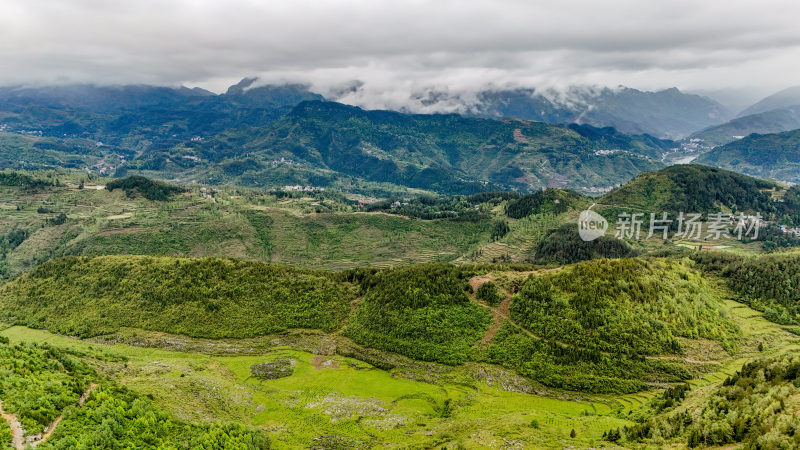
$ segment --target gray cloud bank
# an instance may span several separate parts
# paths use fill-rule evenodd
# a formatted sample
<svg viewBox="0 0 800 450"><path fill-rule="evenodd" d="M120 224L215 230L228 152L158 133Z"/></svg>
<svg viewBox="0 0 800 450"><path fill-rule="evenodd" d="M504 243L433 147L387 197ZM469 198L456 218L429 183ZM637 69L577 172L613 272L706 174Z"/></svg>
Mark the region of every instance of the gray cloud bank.
<svg viewBox="0 0 800 450"><path fill-rule="evenodd" d="M577 84L613 86L621 84L647 90L675 86L690 90L752 87L768 91L800 83L800 2L785 0L742 1L584 0L548 1L498 0L426 0L400 1L366 0L319 1L197 0L3 0L0 4L0 85L89 82L105 84L135 83L201 86L218 92L244 76L259 76L262 82L305 82L323 94L362 106L400 108L433 91L460 97L459 104L481 89L526 86L560 88ZM436 105L447 109L447 101Z"/></svg>

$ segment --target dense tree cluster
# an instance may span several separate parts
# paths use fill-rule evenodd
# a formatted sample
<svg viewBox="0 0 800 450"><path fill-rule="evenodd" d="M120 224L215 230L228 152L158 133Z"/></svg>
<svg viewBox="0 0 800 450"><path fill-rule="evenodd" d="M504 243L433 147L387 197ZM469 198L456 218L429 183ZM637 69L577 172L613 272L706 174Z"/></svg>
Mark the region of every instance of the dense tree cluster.
<svg viewBox="0 0 800 450"><path fill-rule="evenodd" d="M471 196L434 196L426 195L408 198L394 197L376 202L366 206L365 210L369 212L379 211L427 220L438 219L446 219L475 222L488 219L489 215L485 212L475 208L478 204L471 200Z"/></svg>
<svg viewBox="0 0 800 450"><path fill-rule="evenodd" d="M508 234L511 231L509 225L506 221L502 220L503 221L497 221L493 223L490 239L494 241L502 238Z"/></svg>
<svg viewBox="0 0 800 450"><path fill-rule="evenodd" d="M503 299L503 297L498 290L497 286L494 282L488 281L479 286L476 292L476 298L486 301L489 305L496 305L500 303Z"/></svg>
<svg viewBox="0 0 800 450"><path fill-rule="evenodd" d="M777 357L746 362L736 374L728 378L697 406L674 408L634 426L625 428L621 434L629 441L644 442L660 444L678 439L683 440L690 448L739 444L748 449L787 449L800 447L800 412L796 400L800 394L800 358L792 355Z"/></svg>
<svg viewBox="0 0 800 450"><path fill-rule="evenodd" d="M585 241L580 237L576 224L567 224L550 231L536 246L533 258L533 262L541 264L568 264L598 258L619 258L633 256L637 253L625 242L611 236L603 236L591 241Z"/></svg>
<svg viewBox="0 0 800 450"><path fill-rule="evenodd" d="M557 214L563 213L586 198L572 191L559 189L547 189L509 201L505 210L507 215L512 218L519 219L534 214L548 213Z"/></svg>
<svg viewBox="0 0 800 450"><path fill-rule="evenodd" d="M270 441L264 432L251 430L238 423L224 424L216 422L205 424L191 424L174 419L151 401L111 382L107 382L91 395L90 399L82 407L71 410L59 425L51 439L39 447L45 449L97 448L114 449L141 448L171 448L257 450L270 448Z"/></svg>
<svg viewBox="0 0 800 450"><path fill-rule="evenodd" d="M167 201L172 195L184 192L183 188L158 181L155 181L142 176L134 175L125 178L117 179L107 183L106 189L110 191L117 189L122 189L128 197L134 197L137 193L148 200L159 201Z"/></svg>
<svg viewBox="0 0 800 450"><path fill-rule="evenodd" d="M32 176L23 172L6 170L0 172L0 186L8 186L28 188L36 188L50 186L53 184L51 181Z"/></svg>
<svg viewBox="0 0 800 450"><path fill-rule="evenodd" d="M762 246L765 251L770 252L778 251L793 247L797 247L800 246L800 237L789 233L784 233L779 227L772 225L759 229L759 240L762 241Z"/></svg>

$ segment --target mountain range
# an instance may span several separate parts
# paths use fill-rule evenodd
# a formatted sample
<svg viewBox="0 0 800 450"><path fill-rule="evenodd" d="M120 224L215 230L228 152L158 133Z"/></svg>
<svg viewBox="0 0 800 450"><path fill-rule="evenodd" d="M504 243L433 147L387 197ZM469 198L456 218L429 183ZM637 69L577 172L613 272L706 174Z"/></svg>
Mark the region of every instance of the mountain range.
<svg viewBox="0 0 800 450"><path fill-rule="evenodd" d="M165 178L213 183L231 182L264 187L294 184L326 186L344 183L381 183L446 193L460 193L509 188L527 190L550 186L567 187L588 192L612 188L643 171L661 167L661 155L676 144L644 134L630 135L611 127L598 128L587 124L558 125L514 119L492 119L452 114L411 114L389 111L370 111L325 100L302 85L256 86L256 79L246 79L219 95L198 89L139 86L98 87L82 86L31 88L3 88L0 93L0 147L5 150L0 158L0 167L33 169L67 167L120 175L134 171Z"/></svg>
<svg viewBox="0 0 800 450"><path fill-rule="evenodd" d="M663 167L664 161L680 154L676 143L663 137L691 136L705 150L756 133L772 133L800 128L796 90L788 89L766 98L744 111L751 113L737 118L715 100L670 89L651 93L628 88L573 87L563 91L528 89L485 90L462 114L415 114L408 112L369 110L330 101L301 84L265 85L255 78L246 78L220 95L198 88L145 86L90 86L0 87L0 169L72 168L119 175L136 172L168 179L267 187L302 185L347 187L353 190L377 189L386 193L418 188L443 193L465 193L496 189L532 190L544 187L563 187L585 192L604 192L644 171ZM429 106L461 100L432 90L416 99ZM746 166L718 157L723 149L697 161L736 170ZM793 181L793 167L782 170L748 167L746 174L775 174L785 181ZM755 167L769 160L755 158Z"/></svg>
<svg viewBox="0 0 800 450"><path fill-rule="evenodd" d="M476 114L488 117L512 117L554 123L581 123L600 127L611 126L625 133L640 134L649 134L663 138L675 139L684 137L699 129L725 122L734 116L725 107L710 98L684 93L675 88L654 92L648 92L622 87L615 89L607 88L573 87L564 92L530 89L484 91L479 96L479 102L476 106Z"/></svg>
<svg viewBox="0 0 800 450"><path fill-rule="evenodd" d="M692 134L690 138L700 143L704 148L711 148L731 142L754 133L762 134L777 133L788 131L800 128L800 86L796 86L785 89L767 97L740 112L736 117L725 123L714 125Z"/></svg>
<svg viewBox="0 0 800 450"><path fill-rule="evenodd" d="M726 123L708 128L692 135L691 139L700 139L706 146L713 147L726 144L754 133L762 134L777 133L800 128L800 105L797 105L738 117Z"/></svg>

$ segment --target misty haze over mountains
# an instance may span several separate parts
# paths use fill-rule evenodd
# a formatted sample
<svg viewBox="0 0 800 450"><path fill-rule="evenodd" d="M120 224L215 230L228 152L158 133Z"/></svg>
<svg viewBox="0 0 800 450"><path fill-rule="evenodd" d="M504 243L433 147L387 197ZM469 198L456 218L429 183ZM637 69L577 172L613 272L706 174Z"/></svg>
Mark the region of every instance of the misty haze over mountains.
<svg viewBox="0 0 800 450"><path fill-rule="evenodd" d="M334 88L320 89L301 83L270 84L255 77L243 79L219 95L198 87L161 88L147 85L117 86L73 85L0 87L0 101L7 105L55 106L103 111L109 108L129 109L137 106L163 104L191 98L207 102L212 98L225 98L235 103L251 106L272 107L277 95L279 104L292 105L302 100L325 99L370 109L381 109L412 113L451 113L496 119L515 118L552 123L574 123L614 127L626 133L647 134L662 138L679 139L708 128L723 125L729 120L800 105L800 87L789 88L772 95L740 111L731 110L711 97L683 92L675 88L651 92L620 86L616 88L580 85L563 88L488 87L477 91L457 91L432 87L386 98L376 98L366 83L356 80Z"/></svg>

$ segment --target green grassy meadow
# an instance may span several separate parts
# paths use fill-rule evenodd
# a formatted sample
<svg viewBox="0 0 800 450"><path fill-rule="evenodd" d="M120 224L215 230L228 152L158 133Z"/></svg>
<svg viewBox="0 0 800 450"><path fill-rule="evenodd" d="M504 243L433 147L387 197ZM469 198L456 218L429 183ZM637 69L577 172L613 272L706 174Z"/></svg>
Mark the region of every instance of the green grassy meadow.
<svg viewBox="0 0 800 450"><path fill-rule="evenodd" d="M337 356L325 356L279 347L257 356L222 356L119 345L106 346L22 327L10 327L0 333L13 342L42 342L86 352L103 352L125 359L124 363L97 362L99 372L118 380L131 389L154 398L157 403L181 419L197 421L235 421L267 430L275 448L295 448L309 445L321 436L334 435L353 442L390 447L429 447L459 444L472 448L493 448L504 442L557 448L569 444L587 446L598 440L606 429L631 423L616 416L614 399L601 397L578 400L510 392L471 377L462 368L452 375L454 381L431 384L402 378L354 359ZM296 360L295 371L289 378L261 381L250 376L250 365L286 356ZM452 410L446 414L441 407L449 400ZM580 434L576 441L569 438L571 428ZM333 362L326 366L315 362L315 358ZM538 429L531 426L532 420L538 421Z"/></svg>

